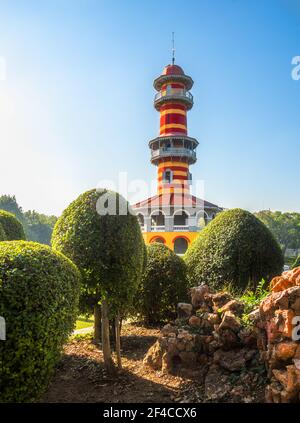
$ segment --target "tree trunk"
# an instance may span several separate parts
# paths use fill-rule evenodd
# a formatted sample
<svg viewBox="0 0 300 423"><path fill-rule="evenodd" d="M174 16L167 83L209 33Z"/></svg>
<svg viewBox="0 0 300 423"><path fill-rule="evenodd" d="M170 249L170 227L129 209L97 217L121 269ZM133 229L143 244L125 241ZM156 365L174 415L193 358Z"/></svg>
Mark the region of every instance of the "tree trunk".
<svg viewBox="0 0 300 423"><path fill-rule="evenodd" d="M94 340L96 343L100 343L101 341L101 306L98 304L97 303L94 307Z"/></svg>
<svg viewBox="0 0 300 423"><path fill-rule="evenodd" d="M114 373L115 367L111 355L110 341L109 330L108 308L106 301L102 301L101 309L102 313L102 325L101 323L102 331L102 347L104 363L105 368L108 374L110 374Z"/></svg>
<svg viewBox="0 0 300 423"><path fill-rule="evenodd" d="M115 351L116 341L116 334L115 323L115 319L111 319L109 323L110 325L110 343L112 351Z"/></svg>
<svg viewBox="0 0 300 423"><path fill-rule="evenodd" d="M118 368L121 369L122 369L121 353L120 334L120 319L119 312L115 318L115 327L116 351Z"/></svg>

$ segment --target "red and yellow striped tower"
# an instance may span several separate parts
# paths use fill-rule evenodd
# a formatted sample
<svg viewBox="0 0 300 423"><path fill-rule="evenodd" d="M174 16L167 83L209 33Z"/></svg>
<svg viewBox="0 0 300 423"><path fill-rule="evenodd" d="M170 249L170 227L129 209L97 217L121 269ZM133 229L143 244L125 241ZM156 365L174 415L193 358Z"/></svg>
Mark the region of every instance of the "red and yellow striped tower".
<svg viewBox="0 0 300 423"><path fill-rule="evenodd" d="M186 75L181 67L174 64L174 56L173 63L165 67L161 75L153 81L157 93L154 100L154 106L160 114L160 127L159 136L149 142L151 153L151 163L157 166L157 194L133 205L135 211L140 223L145 243L162 242L178 254L183 254L191 243L197 236L202 227L199 223L204 219L206 224L221 210L218 206L192 195L190 191L191 177L189 166L196 162L196 148L198 144L197 140L188 136L187 123L187 113L193 106L193 97L190 91L193 85L192 77Z"/></svg>
<svg viewBox="0 0 300 423"><path fill-rule="evenodd" d="M166 193L185 194L189 194L191 175L189 171L189 165L196 162L196 157L195 149L198 143L194 138L187 137L187 111L191 109L193 105L193 98L189 91L193 84L193 80L185 74L180 66L172 64L165 67L162 74L154 82L154 87L158 92L155 97L154 104L155 108L160 112L160 135L149 143L152 155L151 159L152 163L158 166L158 194Z"/></svg>

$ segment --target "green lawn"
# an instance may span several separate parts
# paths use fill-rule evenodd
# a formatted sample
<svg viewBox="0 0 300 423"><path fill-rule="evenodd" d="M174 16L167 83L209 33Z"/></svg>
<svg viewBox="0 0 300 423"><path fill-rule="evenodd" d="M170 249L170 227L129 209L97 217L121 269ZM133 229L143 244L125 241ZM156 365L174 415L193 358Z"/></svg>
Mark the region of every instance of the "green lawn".
<svg viewBox="0 0 300 423"><path fill-rule="evenodd" d="M80 316L77 318L75 330L80 329L91 327L93 326L94 321L92 316L87 317L85 316Z"/></svg>

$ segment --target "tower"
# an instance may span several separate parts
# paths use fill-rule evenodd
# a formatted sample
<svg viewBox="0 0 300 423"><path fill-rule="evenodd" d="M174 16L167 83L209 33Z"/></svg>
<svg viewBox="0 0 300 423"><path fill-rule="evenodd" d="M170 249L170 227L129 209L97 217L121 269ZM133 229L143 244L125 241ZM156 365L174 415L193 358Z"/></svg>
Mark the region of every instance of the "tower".
<svg viewBox="0 0 300 423"><path fill-rule="evenodd" d="M154 107L160 114L160 121L159 136L149 141L149 146L151 154L151 163L157 167L157 191L156 195L138 203L133 206L140 223L145 243L159 242L164 243L178 254L183 254L202 228L214 218L217 213L223 210L222 208L192 195L190 191L192 176L190 172L190 166L196 162L196 149L199 142L194 138L188 136L187 113L193 106L193 97L190 91L193 85L193 81L191 77L185 74L182 68L174 63L174 56L171 64L167 65L160 76L155 79L153 85L157 92L154 98Z"/></svg>
<svg viewBox="0 0 300 423"><path fill-rule="evenodd" d="M159 137L155 138L148 143L151 150L151 162L157 166L157 182L158 194L164 193L189 194L190 190L191 176L188 167L196 162L196 148L198 144L196 139L188 137L187 132L187 113L193 106L193 97L189 90L192 88L193 84L192 78L184 74L182 68L177 65L173 64L165 67L161 75L154 80L154 88L158 91L154 99L154 106L160 114L160 130Z"/></svg>

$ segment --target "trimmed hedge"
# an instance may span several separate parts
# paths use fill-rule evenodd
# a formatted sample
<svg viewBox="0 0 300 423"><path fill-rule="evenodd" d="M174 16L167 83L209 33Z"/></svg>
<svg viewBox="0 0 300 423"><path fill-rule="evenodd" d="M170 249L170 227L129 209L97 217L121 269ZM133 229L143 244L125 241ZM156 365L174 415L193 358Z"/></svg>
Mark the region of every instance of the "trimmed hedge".
<svg viewBox="0 0 300 423"><path fill-rule="evenodd" d="M0 222L0 241L4 241L8 239L7 238L4 230L2 225L1 224Z"/></svg>
<svg viewBox="0 0 300 423"><path fill-rule="evenodd" d="M282 272L284 261L281 249L274 237L266 226L252 214L244 210L238 209L221 212L205 229L203 229L184 255L184 259L188 268L188 278L191 285L197 285L204 283L218 289L230 284L239 290L243 290L247 287L255 288L263 277L267 282Z"/></svg>
<svg viewBox="0 0 300 423"><path fill-rule="evenodd" d="M160 243L154 243L147 246L147 262L140 289L138 292L136 302L136 312L144 319L147 324L155 324L167 320L175 318L177 306L178 302L183 301L187 298L188 289L186 275L186 267L184 261L166 246Z"/></svg>
<svg viewBox="0 0 300 423"><path fill-rule="evenodd" d="M63 346L73 329L77 314L79 291L79 279L80 275L75 265L60 253L54 252L47 246L31 242L20 241L0 242L0 315L6 320L6 341L0 341L0 402L31 402L37 399L46 388Z"/></svg>
<svg viewBox="0 0 300 423"><path fill-rule="evenodd" d="M53 248L63 253L77 265L83 276L82 280L80 304L82 312L90 312L93 306L103 299L107 300L113 315L116 310L121 314L131 306L133 298L141 279L145 259L144 254L144 243L137 217L130 213L123 214L119 213L119 204L126 210L130 207L127 201L120 195L111 191L93 189L82 194L66 208L54 227L52 238L52 244ZM97 212L100 202L106 198L117 206L114 214L101 215Z"/></svg>
<svg viewBox="0 0 300 423"><path fill-rule="evenodd" d="M0 210L0 223L2 226L6 235L6 239L10 241L11 240L25 240L26 238L24 230L22 225L16 217L11 213L4 210Z"/></svg>

